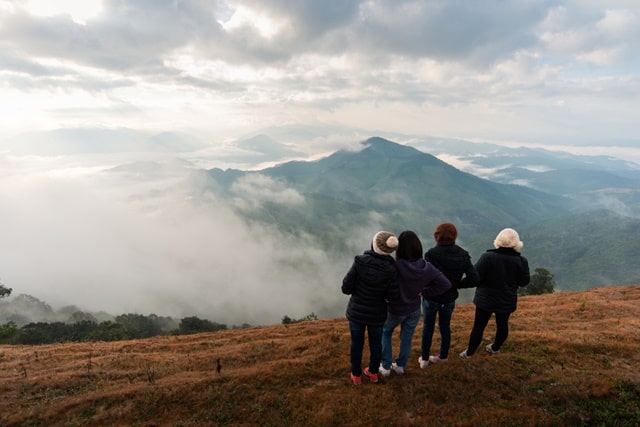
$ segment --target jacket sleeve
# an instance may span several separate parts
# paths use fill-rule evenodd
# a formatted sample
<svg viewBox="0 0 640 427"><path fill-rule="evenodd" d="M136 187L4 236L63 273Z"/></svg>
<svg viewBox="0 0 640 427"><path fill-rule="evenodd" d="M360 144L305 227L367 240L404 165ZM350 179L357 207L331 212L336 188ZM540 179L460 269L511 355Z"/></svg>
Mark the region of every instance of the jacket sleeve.
<svg viewBox="0 0 640 427"><path fill-rule="evenodd" d="M343 294L349 295L353 294L356 287L357 281L357 271L355 261L354 262L348 271L343 279L343 281L341 289Z"/></svg>
<svg viewBox="0 0 640 427"><path fill-rule="evenodd" d="M464 277L461 281L458 287L459 289L466 288L471 288L475 287L479 284L480 280L480 276L478 272L472 263L470 258L467 258L464 269Z"/></svg>
<svg viewBox="0 0 640 427"><path fill-rule="evenodd" d="M519 287L522 287L528 285L530 281L530 272L529 268L528 261L525 257L521 256L521 259L523 267L523 272L521 277L521 281L518 284Z"/></svg>
<svg viewBox="0 0 640 427"><path fill-rule="evenodd" d="M428 267L429 279L426 284L422 291L422 295L427 297L431 297L443 294L451 288L451 283L442 272L435 267L429 262Z"/></svg>
<svg viewBox="0 0 640 427"><path fill-rule="evenodd" d="M482 287L486 284L483 282L487 276L487 271L489 267L488 252L484 252L479 258L475 265L475 269L478 276L478 281L475 286L478 287Z"/></svg>

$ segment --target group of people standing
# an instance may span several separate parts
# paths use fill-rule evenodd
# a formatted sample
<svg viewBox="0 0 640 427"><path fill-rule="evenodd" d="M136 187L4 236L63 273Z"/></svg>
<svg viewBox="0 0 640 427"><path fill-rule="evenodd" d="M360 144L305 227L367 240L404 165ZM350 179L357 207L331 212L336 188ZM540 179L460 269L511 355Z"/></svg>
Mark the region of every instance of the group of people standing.
<svg viewBox="0 0 640 427"><path fill-rule="evenodd" d="M486 250L474 266L468 251L456 244L457 230L454 224L445 221L434 229L435 246L424 252L421 240L415 232L407 230L397 236L387 231L379 231L373 237L370 249L356 256L342 283L342 292L350 296L346 312L351 336L350 353L351 369L350 378L354 385L360 385L363 375L373 382L378 382L380 375L389 376L393 370L398 375L403 375L410 357L413 335L422 314L424 323L418 365L423 369L432 364L448 362L451 340L450 324L459 289L476 287L474 302L476 308L474 321L467 347L459 356L463 359L470 358L481 344L485 327L494 313L496 321L496 335L493 342L485 347L487 352L496 355L507 338L509 317L516 309L518 287L528 285L530 278L528 260L519 253L523 246L515 229L507 228L500 231L494 241L494 249ZM439 353L431 356L430 352L437 320L441 338ZM398 356L393 358L392 335L400 325L400 344ZM368 366L362 369L362 358L366 334L370 356Z"/></svg>

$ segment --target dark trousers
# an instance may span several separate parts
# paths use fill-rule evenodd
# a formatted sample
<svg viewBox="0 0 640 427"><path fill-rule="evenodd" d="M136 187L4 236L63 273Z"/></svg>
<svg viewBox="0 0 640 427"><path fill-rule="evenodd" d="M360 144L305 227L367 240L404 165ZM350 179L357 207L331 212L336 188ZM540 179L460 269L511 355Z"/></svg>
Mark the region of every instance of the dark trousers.
<svg viewBox="0 0 640 427"><path fill-rule="evenodd" d="M441 336L440 350L438 355L442 359L447 359L450 346L451 336L450 324L455 306L455 301L449 303L443 304L423 298L422 305L424 324L421 345L421 356L423 360L429 360L430 352L436 321L436 317L438 317L438 324Z"/></svg>
<svg viewBox="0 0 640 427"><path fill-rule="evenodd" d="M368 366L371 373L378 373L379 368L382 356L382 334L383 326L374 326L352 321L349 321L351 336L350 354L351 368L352 375L358 376L362 375L362 359L365 336L365 331L368 331L368 337L370 354L370 358Z"/></svg>
<svg viewBox="0 0 640 427"><path fill-rule="evenodd" d="M476 306L474 322L470 336L467 351L467 355L471 356L475 353L482 341L484 331L491 317L494 312L484 310ZM501 313L495 312L496 328L496 335L492 347L493 351L498 351L507 338L509 332L508 325L508 321L511 313Z"/></svg>

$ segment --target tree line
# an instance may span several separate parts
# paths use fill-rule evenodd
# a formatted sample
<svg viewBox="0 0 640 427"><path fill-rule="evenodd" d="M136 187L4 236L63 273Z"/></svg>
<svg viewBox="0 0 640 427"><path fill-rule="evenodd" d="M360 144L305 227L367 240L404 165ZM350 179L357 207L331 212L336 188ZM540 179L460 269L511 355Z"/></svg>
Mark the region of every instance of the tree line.
<svg viewBox="0 0 640 427"><path fill-rule="evenodd" d="M14 322L10 322L0 325L0 344L25 344L30 345L66 342L113 341L148 338L160 335L181 335L215 331L228 329L226 325L193 316L181 319L177 328L168 331L165 326L167 319L154 315L124 314L115 317L114 321L104 321L99 323L91 320L82 320L74 323L54 322L37 322L28 324L18 328Z"/></svg>

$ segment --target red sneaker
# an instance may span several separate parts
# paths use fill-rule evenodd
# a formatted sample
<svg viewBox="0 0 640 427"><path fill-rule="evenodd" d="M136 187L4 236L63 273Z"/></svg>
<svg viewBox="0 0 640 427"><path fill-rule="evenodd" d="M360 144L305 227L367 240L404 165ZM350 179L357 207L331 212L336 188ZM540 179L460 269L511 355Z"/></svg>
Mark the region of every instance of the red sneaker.
<svg viewBox="0 0 640 427"><path fill-rule="evenodd" d="M370 372L368 367L364 369L364 375L366 375L369 379L371 382L376 383L378 382L378 375L376 372L375 374Z"/></svg>
<svg viewBox="0 0 640 427"><path fill-rule="evenodd" d="M354 385L360 385L361 383L361 376L355 376L352 372L350 375L350 379L351 379Z"/></svg>

